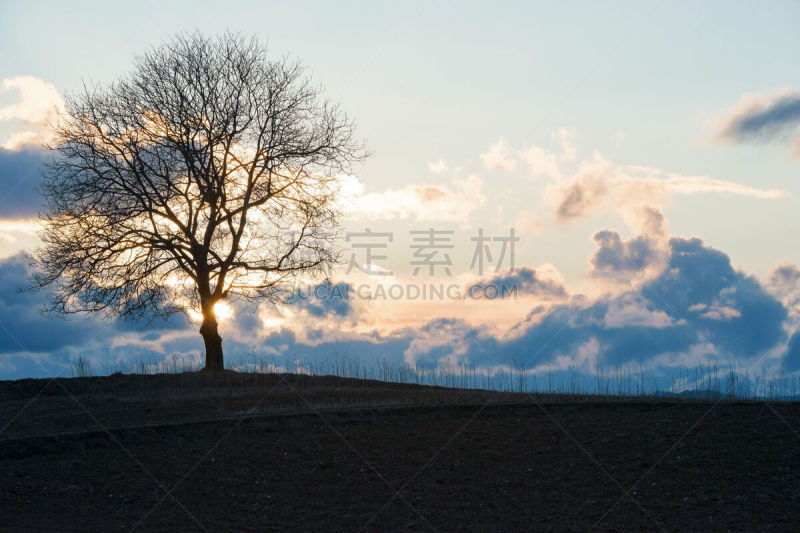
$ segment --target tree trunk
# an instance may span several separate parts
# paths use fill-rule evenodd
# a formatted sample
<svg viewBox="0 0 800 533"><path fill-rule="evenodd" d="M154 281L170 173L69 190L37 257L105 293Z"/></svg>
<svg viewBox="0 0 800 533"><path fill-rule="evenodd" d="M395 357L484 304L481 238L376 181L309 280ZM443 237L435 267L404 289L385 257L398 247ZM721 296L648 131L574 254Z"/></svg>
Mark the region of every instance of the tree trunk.
<svg viewBox="0 0 800 533"><path fill-rule="evenodd" d="M220 372L224 369L222 343L222 339L218 332L218 325L213 308L213 304L202 306L203 321L199 331L204 340L206 360L204 370L212 372Z"/></svg>

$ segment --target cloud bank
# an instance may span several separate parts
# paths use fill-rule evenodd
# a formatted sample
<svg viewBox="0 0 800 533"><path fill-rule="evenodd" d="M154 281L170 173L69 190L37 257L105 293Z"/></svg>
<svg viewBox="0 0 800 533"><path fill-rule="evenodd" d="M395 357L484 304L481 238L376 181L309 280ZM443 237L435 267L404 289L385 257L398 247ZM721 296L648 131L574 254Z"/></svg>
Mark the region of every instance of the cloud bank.
<svg viewBox="0 0 800 533"><path fill-rule="evenodd" d="M773 288L732 267L728 255L707 246L699 239L671 238L664 251L663 266L656 274L622 291L592 299L578 295L570 297L562 284L533 268L522 268L477 282L485 284L519 283L520 293L551 296L550 303L537 305L519 322L505 332L444 315L418 327L407 327L384 334L355 326L370 322L370 306L339 297L347 291L348 284L324 282L307 297L284 303L282 312L269 311L273 304L263 304L255 315L241 310L235 320L222 327L228 361L254 353L276 357L288 365L297 358L321 361L341 353L370 364L381 358L397 364L424 365L440 363L471 365L478 368L518 367L535 372L572 368L591 374L601 368L638 367L657 373L704 364L759 369L763 366L800 372L800 337L794 333L788 306L773 294ZM101 338L92 338L98 324L78 316L70 323L37 315L37 298L12 290L27 278L27 268L21 256L0 262L0 320L19 341L0 335L0 350L6 362L0 370L6 378L25 373L42 374L21 363L29 353L51 353L44 364L53 367L79 353L102 360L106 358L131 358L144 353L200 357L203 343L193 327L179 321L153 327L113 324ZM593 267L602 275L650 267L650 248L635 239L621 241L611 231L599 237ZM796 267L784 265L773 276L778 284L788 276L793 277Z"/></svg>

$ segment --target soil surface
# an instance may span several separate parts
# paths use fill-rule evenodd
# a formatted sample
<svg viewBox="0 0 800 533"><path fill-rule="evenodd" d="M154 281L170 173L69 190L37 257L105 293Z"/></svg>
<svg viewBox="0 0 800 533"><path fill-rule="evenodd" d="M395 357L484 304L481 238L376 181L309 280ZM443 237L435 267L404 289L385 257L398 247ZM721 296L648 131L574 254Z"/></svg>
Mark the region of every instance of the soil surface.
<svg viewBox="0 0 800 533"><path fill-rule="evenodd" d="M549 397L446 389L337 378L288 375L194 374L0 382L0 531L386 531L799 531L800 525L800 404L752 402Z"/></svg>

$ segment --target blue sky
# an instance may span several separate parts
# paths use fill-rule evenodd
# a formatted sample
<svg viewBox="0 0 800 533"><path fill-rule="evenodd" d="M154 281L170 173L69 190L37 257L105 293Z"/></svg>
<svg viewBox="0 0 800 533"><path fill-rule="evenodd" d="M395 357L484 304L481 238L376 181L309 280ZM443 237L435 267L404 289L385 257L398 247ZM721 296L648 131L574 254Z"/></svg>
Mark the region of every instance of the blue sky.
<svg viewBox="0 0 800 533"><path fill-rule="evenodd" d="M521 236L515 265L535 270L545 282L562 284L566 298L529 294L516 301L479 305L433 302L426 306L399 302L353 310L352 323L303 311L329 342L368 342L358 335L400 336L398 358L422 352L430 322L450 318L498 343L515 328L528 328L530 310L543 305L553 317L615 302L646 313L667 313L657 320L688 321L696 337L687 341L682 329L651 354L654 360L668 352L737 361L762 354L779 366L794 332L794 310L785 286L778 292L775 268L800 264L800 146L796 120L789 113L772 129L724 135L742 117L782 116L771 109L788 109L800 88L796 27L800 5L784 1L760 5L724 2L504 3L277 3L147 2L142 0L122 5L6 2L0 8L0 45L7 53L0 65L0 81L29 75L61 94L78 89L84 79L104 84L130 70L133 56L181 31L242 32L268 39L272 53L300 58L328 95L342 103L375 154L357 172L364 209L345 222L349 230L393 231L396 237L386 266L408 281L408 230L433 227L453 230L459 240L452 253L457 284L470 285L470 238L480 226L495 236L517 227ZM770 340L757 354L743 354L725 346L721 332L683 309L667 309L645 290L663 278L681 243L702 238L699 258L716 249L730 261L731 268L784 307L771 316L779 329L760 325L751 334ZM18 118L3 119L0 111L0 145L0 179L14 189L0 205L0 257L8 258L34 245L31 188L19 187L20 165L34 166L36 142L12 147L8 139L21 130L41 134L41 125ZM730 274L716 292L686 303L698 317L716 306L733 326L743 308L725 304L724 290L740 283ZM617 348L610 336L582 328L552 356L573 356L595 338L597 357L611 357ZM199 350L199 336L174 347L174 331L157 348L160 354ZM255 335L247 350L276 345L272 335L290 335L278 328ZM27 366L8 362L24 356L9 348L0 376L19 376ZM587 203L559 217L567 195L580 192ZM614 266L618 255L641 266L636 272L626 271L624 284ZM0 91L0 108L20 102L19 86ZM78 341L63 349L67 359L82 350L99 354L104 347L85 348ZM434 187L443 199L431 205L418 197L426 187ZM277 324L281 310L250 311ZM453 357L480 359L470 345ZM314 343L291 331L293 342L305 348ZM751 300L731 297L734 304L744 306ZM321 353L333 347L315 340ZM578 306L573 299L580 295L588 300ZM342 273L342 282L358 283Z"/></svg>

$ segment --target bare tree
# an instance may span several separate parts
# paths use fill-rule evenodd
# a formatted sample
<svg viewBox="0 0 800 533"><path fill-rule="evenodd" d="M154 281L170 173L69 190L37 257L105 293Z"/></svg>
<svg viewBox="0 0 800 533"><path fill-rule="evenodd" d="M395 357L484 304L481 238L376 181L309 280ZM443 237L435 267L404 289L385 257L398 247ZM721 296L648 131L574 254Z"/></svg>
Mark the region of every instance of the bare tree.
<svg viewBox="0 0 800 533"><path fill-rule="evenodd" d="M216 38L186 34L137 58L133 73L105 87L93 86L67 98L66 110L56 129L55 158L45 169L42 190L46 203L34 286L51 288L48 311L62 313L103 311L128 318L153 318L197 308L202 314L201 334L205 343L206 370L220 371L225 367L214 304L231 297L277 299L299 274L320 275L337 259L337 174L349 172L352 165L367 155L354 137L353 124L337 106L322 98L320 88L311 85L299 63L268 59L266 48L256 40L229 34Z"/></svg>

